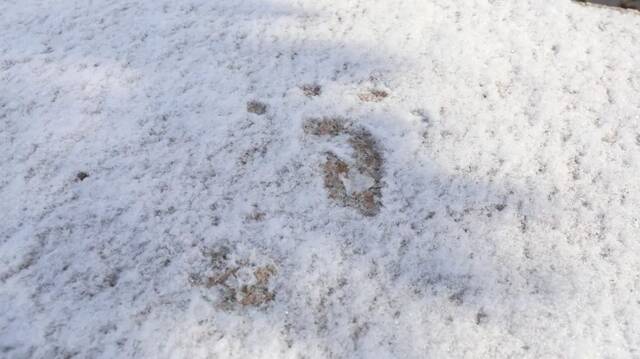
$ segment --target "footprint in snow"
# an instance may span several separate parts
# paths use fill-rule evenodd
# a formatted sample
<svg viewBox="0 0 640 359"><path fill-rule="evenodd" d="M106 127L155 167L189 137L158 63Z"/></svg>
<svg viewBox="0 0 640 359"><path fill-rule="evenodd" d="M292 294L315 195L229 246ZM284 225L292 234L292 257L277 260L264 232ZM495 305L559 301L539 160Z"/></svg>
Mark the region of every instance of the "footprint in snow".
<svg viewBox="0 0 640 359"><path fill-rule="evenodd" d="M347 141L354 151L353 158L346 160L330 151L326 153L326 159L322 167L324 174L324 186L328 193L328 197L342 206L357 209L363 216L374 216L379 213L382 203L381 189L382 185L382 172L383 160L374 137L367 130L356 127L344 119L338 118L313 118L306 121L303 128L305 133L314 136L333 138L342 135L348 136Z"/></svg>

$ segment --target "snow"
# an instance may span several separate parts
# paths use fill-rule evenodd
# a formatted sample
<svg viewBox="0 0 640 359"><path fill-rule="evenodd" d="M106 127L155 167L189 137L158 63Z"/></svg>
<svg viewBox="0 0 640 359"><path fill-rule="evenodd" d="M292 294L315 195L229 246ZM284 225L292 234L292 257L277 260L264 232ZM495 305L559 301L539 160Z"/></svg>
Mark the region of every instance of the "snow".
<svg viewBox="0 0 640 359"><path fill-rule="evenodd" d="M640 184L636 175L640 172L640 13L568 1L504 0L310 1L306 0L186 1L8 1L0 2L0 336L0 358L209 358L640 357ZM383 160L380 213L368 216L329 197L323 165L329 151L353 167L357 153L347 132L331 138L304 133L304 123L315 118L341 118L372 137ZM372 178L341 178L350 193L372 186ZM252 100L266 105L264 114L247 111ZM303 89L320 85L318 94Z"/></svg>

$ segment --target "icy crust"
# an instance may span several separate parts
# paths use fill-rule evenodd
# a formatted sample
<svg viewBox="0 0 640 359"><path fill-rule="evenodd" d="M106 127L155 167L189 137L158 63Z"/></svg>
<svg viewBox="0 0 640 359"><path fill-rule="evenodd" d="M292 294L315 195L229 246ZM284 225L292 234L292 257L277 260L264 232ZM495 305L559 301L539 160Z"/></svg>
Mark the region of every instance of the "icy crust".
<svg viewBox="0 0 640 359"><path fill-rule="evenodd" d="M0 1L0 339L0 358L257 358L634 357L640 356L640 209L640 69L637 65L640 42L640 16L635 12L582 6L571 1L266 1L29 1ZM342 119L343 131L313 134L307 125L315 119Z"/></svg>

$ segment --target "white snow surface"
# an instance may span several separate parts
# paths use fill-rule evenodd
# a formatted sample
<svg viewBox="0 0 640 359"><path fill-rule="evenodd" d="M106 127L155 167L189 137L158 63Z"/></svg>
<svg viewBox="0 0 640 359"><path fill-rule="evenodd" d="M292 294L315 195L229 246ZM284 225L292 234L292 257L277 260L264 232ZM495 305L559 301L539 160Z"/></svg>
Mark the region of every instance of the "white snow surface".
<svg viewBox="0 0 640 359"><path fill-rule="evenodd" d="M272 0L72 1L0 0L0 358L639 358L640 354L640 16L638 12L584 5L570 1L510 0ZM308 118L341 117L372 134L384 161L380 213L368 217L327 197L322 167L327 150L348 157L352 150L343 137L327 138L305 134L303 125ZM257 306L223 298L226 291L256 282L255 269L274 268L267 287L273 298ZM193 278L210 275L226 265L238 269L223 285L204 285ZM362 101L362 94L375 88L389 94L379 102ZM261 115L246 111L249 100L265 103L268 109ZM306 96L300 88L307 83L321 86L320 96ZM216 261L211 253L223 253L226 259Z"/></svg>

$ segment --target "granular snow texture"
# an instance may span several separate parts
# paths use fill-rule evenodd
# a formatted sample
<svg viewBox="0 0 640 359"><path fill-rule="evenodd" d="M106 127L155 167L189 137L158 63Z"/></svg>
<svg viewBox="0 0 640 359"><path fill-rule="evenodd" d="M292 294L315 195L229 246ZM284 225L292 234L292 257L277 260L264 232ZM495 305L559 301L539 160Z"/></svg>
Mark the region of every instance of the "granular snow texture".
<svg viewBox="0 0 640 359"><path fill-rule="evenodd" d="M560 0L405 0L84 1L0 0L0 358L640 358L640 12ZM314 133L305 132L305 124L319 120L328 125Z"/></svg>

